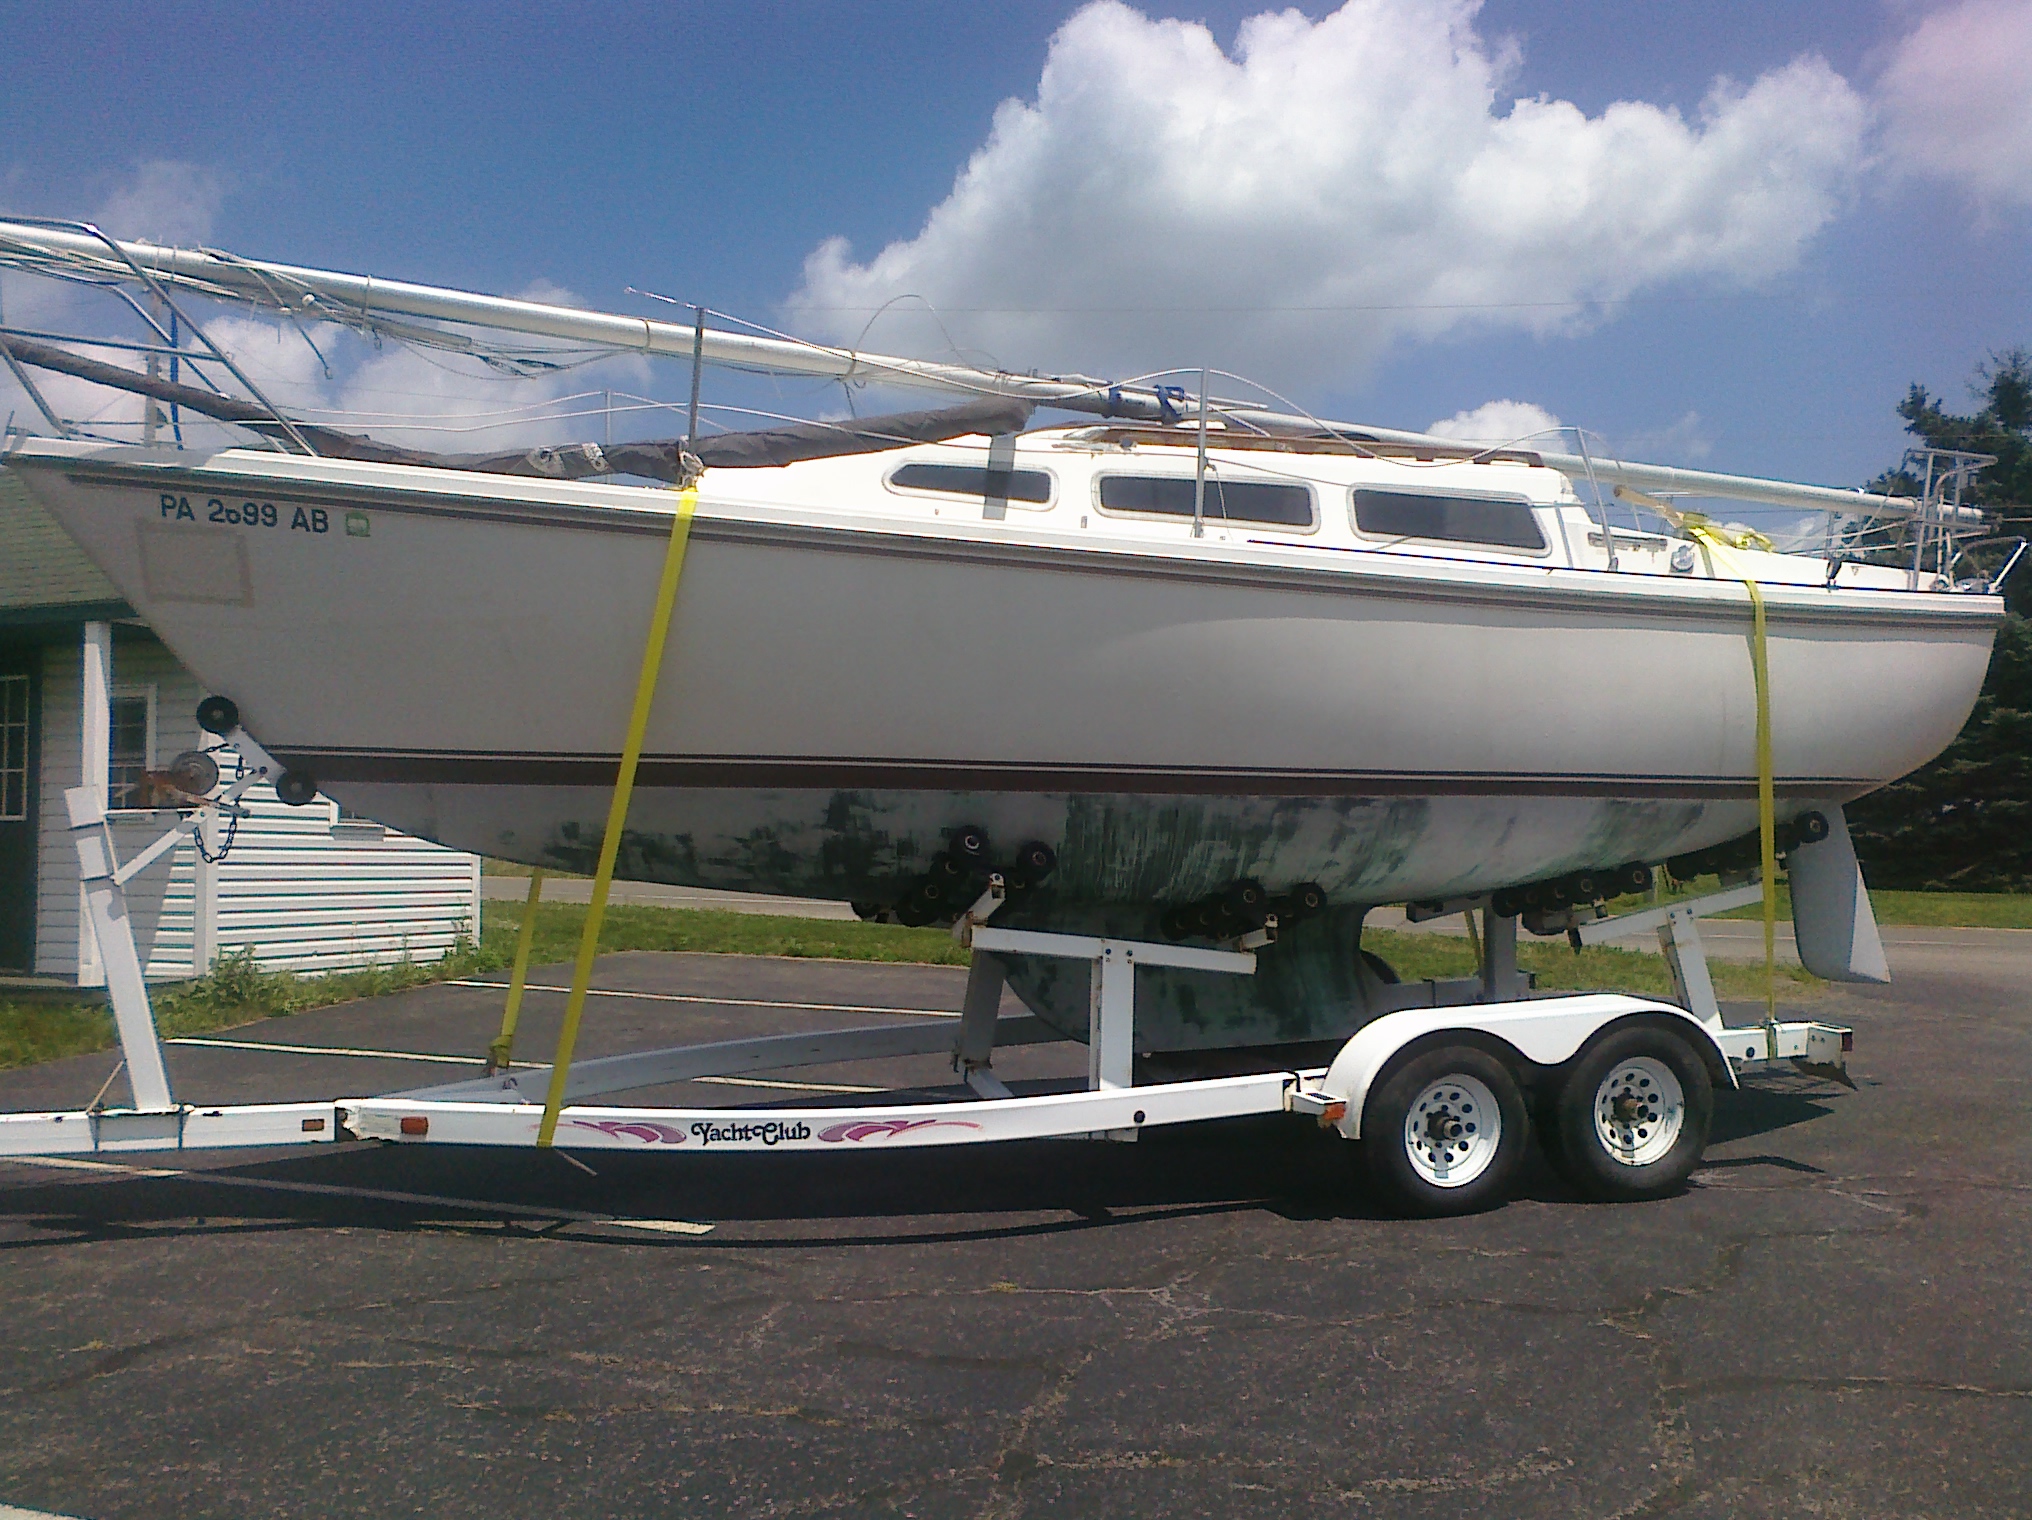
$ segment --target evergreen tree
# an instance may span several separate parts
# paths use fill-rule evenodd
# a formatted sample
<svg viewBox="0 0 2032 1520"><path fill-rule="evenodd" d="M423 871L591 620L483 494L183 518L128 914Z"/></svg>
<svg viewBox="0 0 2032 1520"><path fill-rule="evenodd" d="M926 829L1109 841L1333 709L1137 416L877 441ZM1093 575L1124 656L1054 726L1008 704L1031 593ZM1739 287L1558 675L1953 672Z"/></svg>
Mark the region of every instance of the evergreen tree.
<svg viewBox="0 0 2032 1520"><path fill-rule="evenodd" d="M2032 550L2003 588L2010 613L2001 627L1983 691L1963 731L1943 754L1920 770L1847 808L1847 814L1867 879L1872 886L1897 889L2000 891L2032 891ZM1981 472L1965 501L1990 512L2000 534L2032 536L2032 353L2021 347L1996 355L1978 370L1974 392L1982 407L1972 416L1955 415L1916 383L1898 409L1910 431L1931 447L1995 454L1999 462ZM1886 476L1884 488L1917 488L1909 476Z"/></svg>

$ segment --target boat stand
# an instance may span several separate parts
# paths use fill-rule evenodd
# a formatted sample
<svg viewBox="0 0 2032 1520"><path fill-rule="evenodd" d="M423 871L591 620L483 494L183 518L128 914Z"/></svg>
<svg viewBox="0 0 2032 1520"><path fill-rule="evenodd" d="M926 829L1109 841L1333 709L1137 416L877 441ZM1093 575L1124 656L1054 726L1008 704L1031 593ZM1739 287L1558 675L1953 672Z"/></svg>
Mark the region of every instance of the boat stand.
<svg viewBox="0 0 2032 1520"><path fill-rule="evenodd" d="M1506 1042L1532 1070L1570 1060L1611 1023L1663 1015L1706 1038L1718 1077L1732 1081L1736 1066L1790 1058L1838 1074L1852 1037L1841 1027L1808 1022L1725 1029L1699 942L1697 919L1754 900L1753 887L1579 927L1584 943L1657 928L1686 1007L1609 994L1530 998L1515 967L1515 921L1483 912L1481 976L1391 988L1394 1010L1361 1027L1330 1068L1285 1069L1212 1079L1137 1085L1134 1075L1135 972L1146 964L1250 976L1259 950L1275 940L1275 922L1225 947L1204 947L1006 928L988 922L1004 901L996 879L953 931L974 952L963 1009L951 1016L662 1049L578 1062L564 1074L558 1140L569 1148L647 1151L882 1149L1025 1139L1133 1139L1150 1127L1248 1115L1300 1112L1357 1139L1366 1093L1399 1049L1438 1033L1476 1032ZM117 859L98 792L82 787L66 793L89 917L105 962L132 1106L0 1115L0 1157L301 1145L345 1139L538 1147L552 1067L524 1068L389 1095L274 1104L193 1106L174 1099L125 902L125 883L194 830L209 809L231 810L250 785L281 772L256 744L237 732L229 740L245 759L242 774L219 799L185 811L163 835L123 866ZM706 1077L871 1059L948 1054L973 1096L967 1099L745 1109L607 1105L584 1101ZM1033 1016L999 1017L1004 953L1086 960L1092 969L1085 1088L1017 1097L991 1071L994 1048L1064 1040L1065 1036Z"/></svg>
<svg viewBox="0 0 2032 1520"><path fill-rule="evenodd" d="M1844 1056L1853 1048L1853 1030L1823 1023L1769 1020L1752 1028L1725 1029L1699 929L1699 919L1759 903L1763 896L1762 883L1753 882L1696 898L1575 925L1572 931L1582 945L1598 945L1653 930L1672 976L1677 1002L1714 1031L1732 1062L1751 1065L1790 1059L1804 1069L1848 1083Z"/></svg>

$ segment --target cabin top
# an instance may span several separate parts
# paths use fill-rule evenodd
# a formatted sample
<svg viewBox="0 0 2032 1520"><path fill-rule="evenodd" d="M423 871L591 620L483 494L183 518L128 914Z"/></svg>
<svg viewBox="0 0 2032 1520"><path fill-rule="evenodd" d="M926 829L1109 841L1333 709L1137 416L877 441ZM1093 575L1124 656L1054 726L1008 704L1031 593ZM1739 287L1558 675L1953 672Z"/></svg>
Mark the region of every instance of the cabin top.
<svg viewBox="0 0 2032 1520"><path fill-rule="evenodd" d="M1736 564L1754 563L1760 581L1903 589L1907 578L1893 567L1831 562L1823 557L1749 550L1723 554L1644 522L1626 505L1606 499L1605 509L1582 501L1567 476L1525 451L1378 445L1323 438L1268 438L1209 428L1203 484L1196 429L1079 426L1038 430L1000 441L979 436L759 469L710 469L701 485L701 504L789 509L821 518L837 514L932 522L1001 524L990 531L1081 535L1096 543L1202 541L1324 551L1352 569L1355 554L1609 570L1666 576L1734 579Z"/></svg>

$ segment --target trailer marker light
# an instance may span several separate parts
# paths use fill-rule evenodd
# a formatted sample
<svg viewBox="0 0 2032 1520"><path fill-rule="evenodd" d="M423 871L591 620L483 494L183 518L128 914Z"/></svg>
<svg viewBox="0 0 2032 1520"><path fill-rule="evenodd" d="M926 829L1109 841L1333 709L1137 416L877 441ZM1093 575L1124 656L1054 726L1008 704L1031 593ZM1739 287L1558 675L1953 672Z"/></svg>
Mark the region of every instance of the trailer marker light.
<svg viewBox="0 0 2032 1520"><path fill-rule="evenodd" d="M402 1116L399 1125L400 1133L405 1136L421 1137L427 1135L429 1123L427 1116Z"/></svg>
<svg viewBox="0 0 2032 1520"><path fill-rule="evenodd" d="M1841 1048L1844 1054L1853 1053L1855 1036L1853 1029L1843 1029L1841 1037Z"/></svg>
<svg viewBox="0 0 2032 1520"><path fill-rule="evenodd" d="M326 1127L326 1119L319 1117L302 1119L301 1130L307 1133L322 1133Z"/></svg>
<svg viewBox="0 0 2032 1520"><path fill-rule="evenodd" d="M1347 1103L1343 1100L1326 1102L1319 1111L1318 1121L1321 1128L1329 1128L1345 1119L1347 1112Z"/></svg>

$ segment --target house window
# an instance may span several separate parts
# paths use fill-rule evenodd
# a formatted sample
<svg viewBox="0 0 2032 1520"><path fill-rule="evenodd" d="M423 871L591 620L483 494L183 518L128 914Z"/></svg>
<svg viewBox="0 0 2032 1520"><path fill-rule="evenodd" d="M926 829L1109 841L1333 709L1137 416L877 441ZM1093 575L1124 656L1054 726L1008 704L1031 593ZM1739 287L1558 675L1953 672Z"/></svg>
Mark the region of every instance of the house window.
<svg viewBox="0 0 2032 1520"><path fill-rule="evenodd" d="M25 821L27 817L28 761L29 678L25 675L0 675L0 821Z"/></svg>
<svg viewBox="0 0 2032 1520"><path fill-rule="evenodd" d="M114 809L147 806L146 772L153 766L152 699L149 693L112 696L109 703L108 807Z"/></svg>

